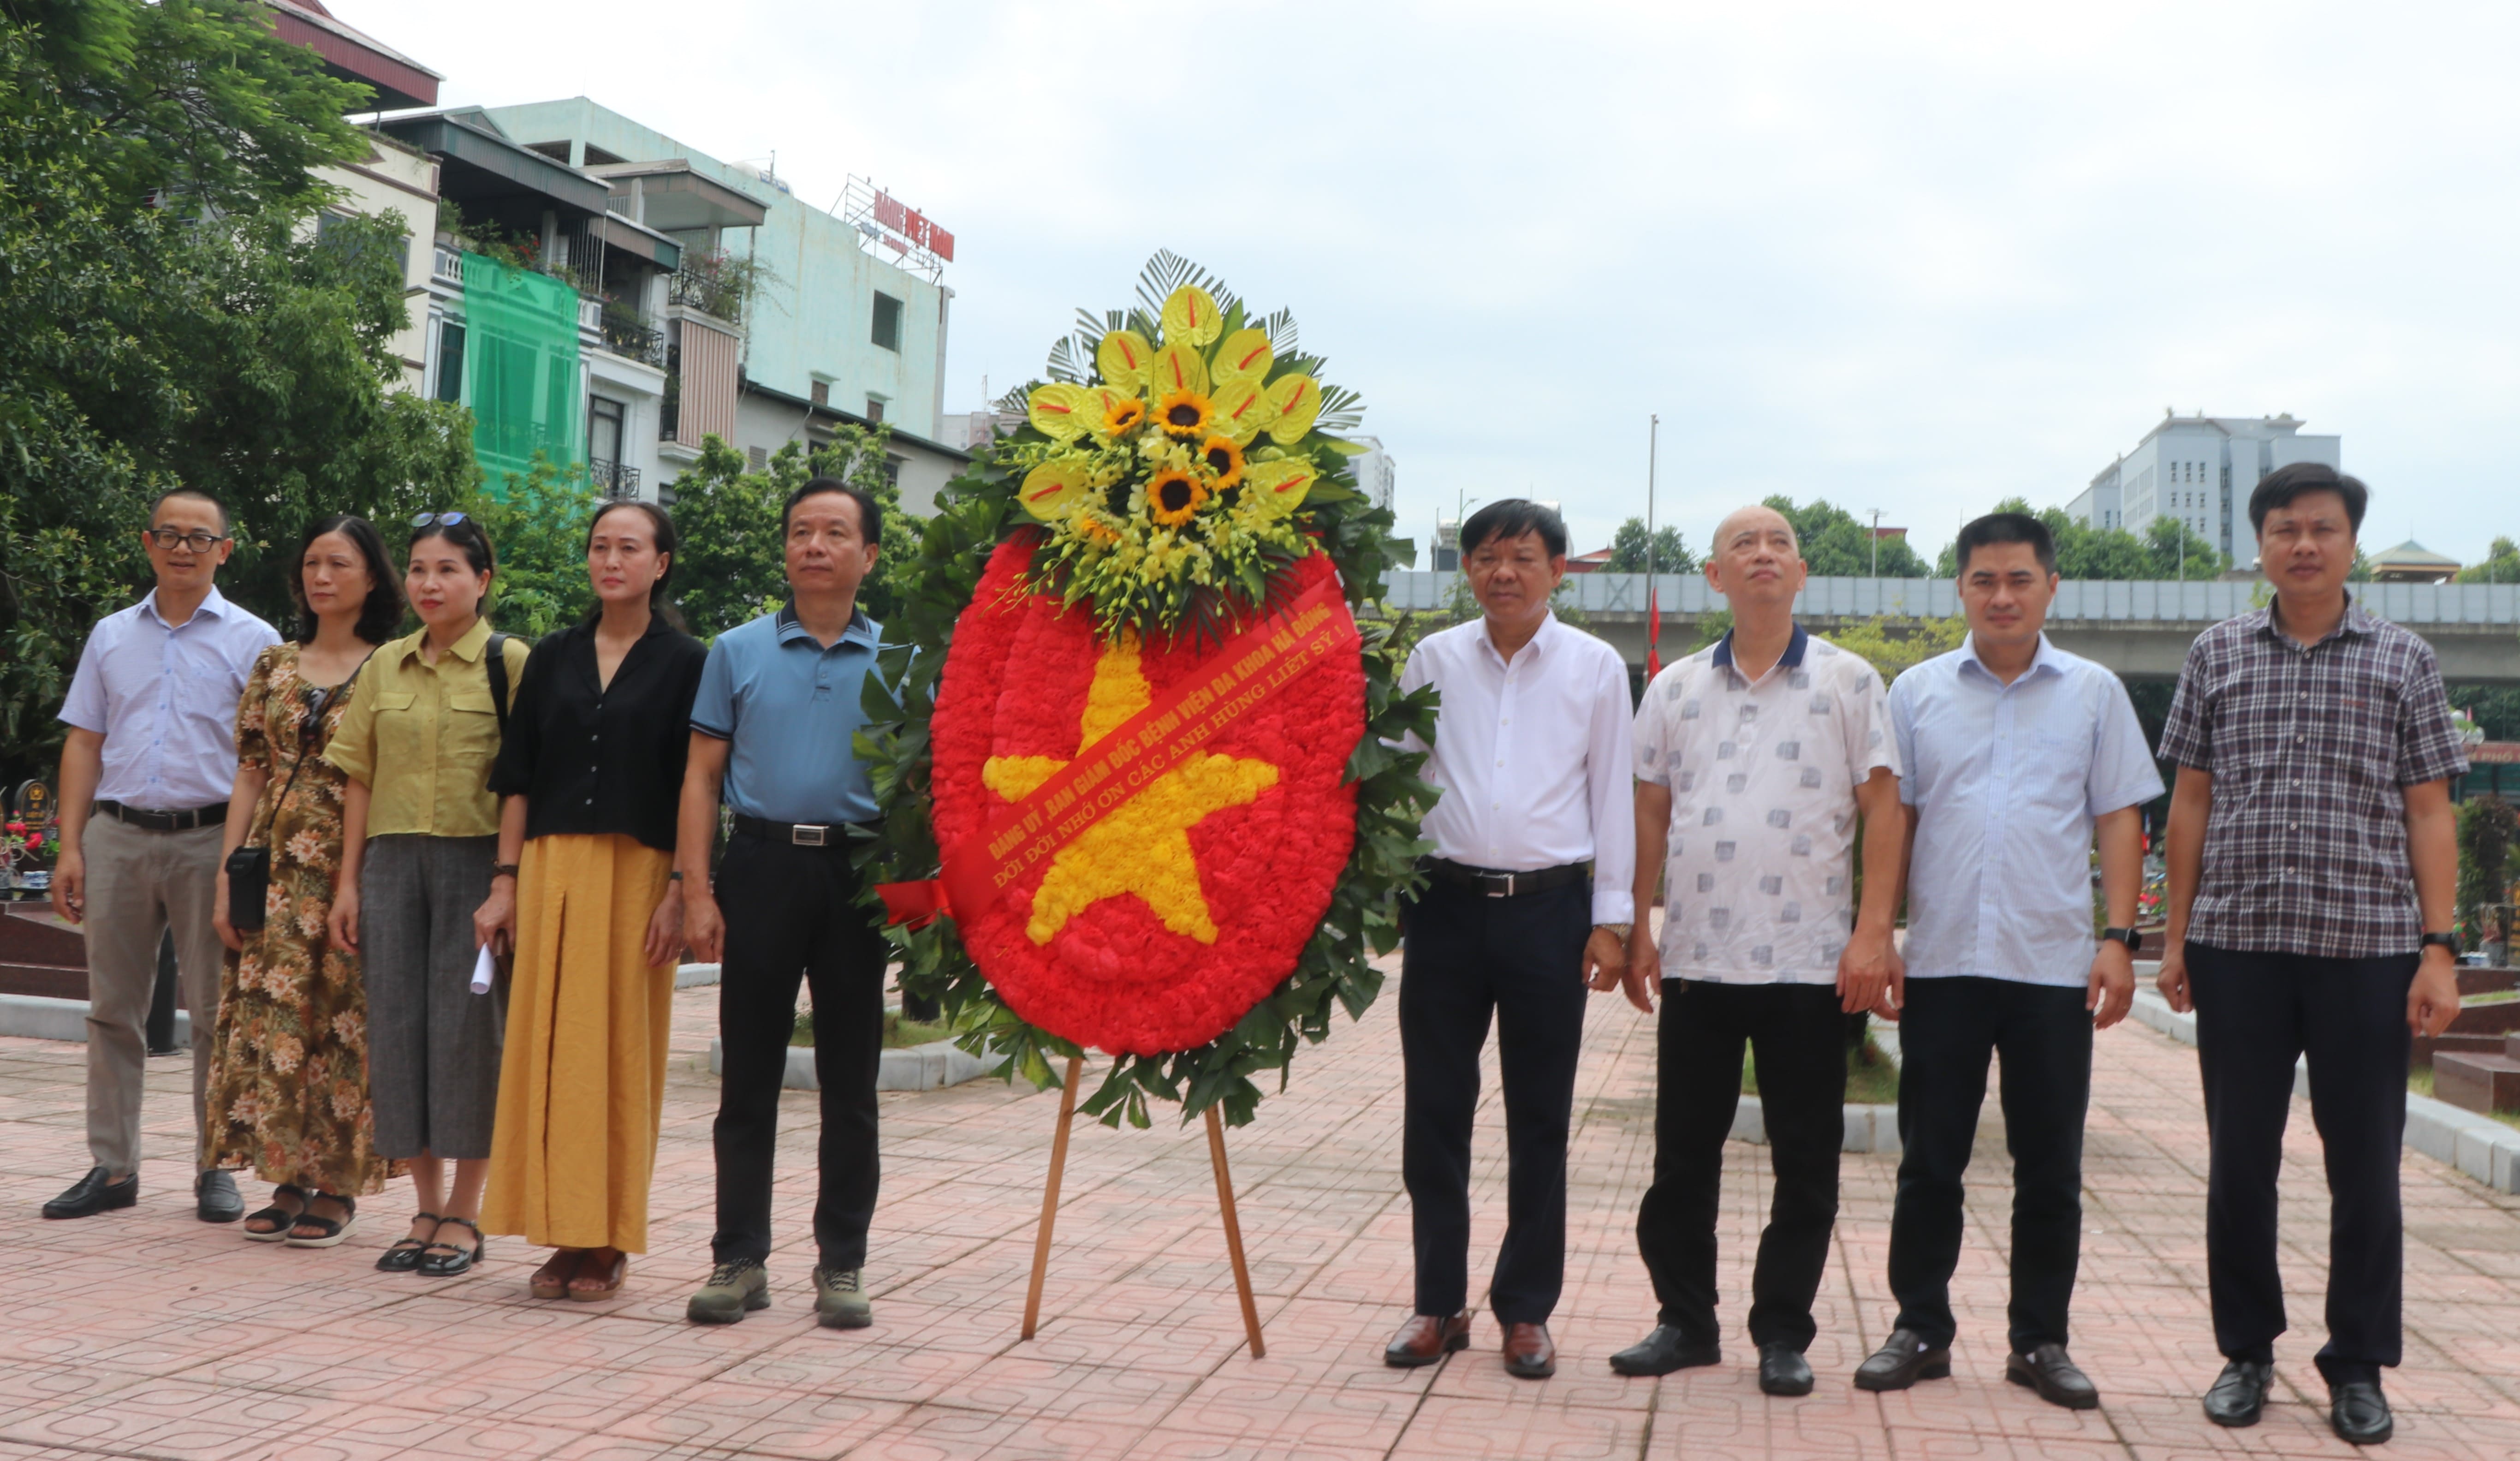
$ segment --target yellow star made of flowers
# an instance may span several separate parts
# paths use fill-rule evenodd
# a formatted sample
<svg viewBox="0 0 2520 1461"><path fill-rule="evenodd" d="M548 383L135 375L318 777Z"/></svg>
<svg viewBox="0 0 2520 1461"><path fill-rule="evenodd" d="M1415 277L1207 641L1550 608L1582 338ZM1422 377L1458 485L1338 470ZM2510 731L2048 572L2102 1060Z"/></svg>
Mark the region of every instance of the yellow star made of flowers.
<svg viewBox="0 0 2520 1461"><path fill-rule="evenodd" d="M1197 864L1187 832L1214 811L1250 802L1279 780L1279 768L1264 760L1194 752L1134 797L1113 808L1057 854L1034 898L1026 933L1035 945L1046 944L1073 917L1104 898L1135 894L1174 933L1212 945L1219 935L1199 885ZM1136 635L1124 635L1107 647L1097 662L1081 721L1079 754L1145 708L1152 700ZM1009 802L1022 799L1069 762L1061 757L991 756L983 763L983 783Z"/></svg>

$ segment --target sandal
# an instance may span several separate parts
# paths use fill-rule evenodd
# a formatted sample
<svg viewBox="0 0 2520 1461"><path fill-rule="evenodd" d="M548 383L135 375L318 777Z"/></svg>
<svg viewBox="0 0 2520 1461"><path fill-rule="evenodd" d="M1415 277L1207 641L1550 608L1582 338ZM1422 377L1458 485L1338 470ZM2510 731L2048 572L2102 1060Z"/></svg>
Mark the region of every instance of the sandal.
<svg viewBox="0 0 2520 1461"><path fill-rule="evenodd" d="M627 1254L614 1248L612 1258L608 1262L597 1262L591 1251L567 1286L567 1298L573 1301L593 1301L610 1299L618 1294L626 1277Z"/></svg>
<svg viewBox="0 0 2520 1461"><path fill-rule="evenodd" d="M285 1242L295 1222L304 1211L309 1199L307 1190L292 1184L280 1184L274 1187L272 1204L248 1215L241 1226L241 1234L248 1242ZM294 1210L279 1207L279 1201L284 1195L295 1198L301 1205ZM268 1222L273 1225L259 1230L252 1225L257 1222Z"/></svg>
<svg viewBox="0 0 2520 1461"><path fill-rule="evenodd" d="M306 1210L300 1213L286 1239L289 1246L311 1249L329 1248L339 1245L356 1227L357 1205L354 1197L318 1192L313 1195ZM323 1217L313 1212L312 1202L326 1200L340 1203L344 1210L338 1219ZM315 1229L313 1236L301 1236L300 1229Z"/></svg>
<svg viewBox="0 0 2520 1461"><path fill-rule="evenodd" d="M406 1237L390 1245L377 1259L375 1266L380 1272L415 1272L428 1245L422 1240ZM414 1214L414 1222L425 1220L433 1225L443 1220L436 1214L422 1211Z"/></svg>
<svg viewBox="0 0 2520 1461"><path fill-rule="evenodd" d="M440 1231L448 1223L461 1224L473 1232L475 1242L469 1251L450 1244L432 1241L425 1247L415 1268L424 1277L451 1277L467 1272L482 1259L485 1254L486 1241L476 1223L472 1219L449 1215L439 1218Z"/></svg>
<svg viewBox="0 0 2520 1461"><path fill-rule="evenodd" d="M534 1298L544 1300L559 1300L569 1296L571 1281L586 1254L585 1250L561 1249L534 1272L529 1279L529 1291Z"/></svg>

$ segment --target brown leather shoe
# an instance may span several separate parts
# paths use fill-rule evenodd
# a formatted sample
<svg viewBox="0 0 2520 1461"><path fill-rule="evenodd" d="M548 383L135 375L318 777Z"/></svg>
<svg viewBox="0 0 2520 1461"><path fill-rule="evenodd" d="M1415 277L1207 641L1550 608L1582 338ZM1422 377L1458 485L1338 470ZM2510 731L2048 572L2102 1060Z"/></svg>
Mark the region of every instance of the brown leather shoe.
<svg viewBox="0 0 2520 1461"><path fill-rule="evenodd" d="M1464 1309L1451 1317L1423 1314L1414 1315L1388 1344L1384 1352L1385 1363L1395 1367L1418 1367L1437 1363L1447 1353L1466 1348L1469 1341L1470 1311Z"/></svg>
<svg viewBox="0 0 2520 1461"><path fill-rule="evenodd" d="M1555 1349L1545 1324L1515 1323L1508 1326L1504 1347L1505 1364L1508 1373L1518 1378L1541 1379L1552 1376L1555 1368Z"/></svg>

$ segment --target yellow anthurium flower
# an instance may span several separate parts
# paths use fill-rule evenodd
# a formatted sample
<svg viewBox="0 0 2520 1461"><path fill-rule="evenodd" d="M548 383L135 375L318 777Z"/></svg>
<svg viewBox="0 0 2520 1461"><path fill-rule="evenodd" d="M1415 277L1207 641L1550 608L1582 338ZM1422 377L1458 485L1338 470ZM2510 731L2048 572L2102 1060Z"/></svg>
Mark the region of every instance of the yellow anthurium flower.
<svg viewBox="0 0 2520 1461"><path fill-rule="evenodd" d="M1319 471L1310 461L1297 459L1251 464L1244 472L1242 485L1242 500L1268 516L1284 516L1301 504Z"/></svg>
<svg viewBox="0 0 2520 1461"><path fill-rule="evenodd" d="M1222 329L1222 315L1212 296L1196 286L1185 285L1174 291L1164 303L1161 313L1161 321L1166 342L1204 345L1217 338Z"/></svg>
<svg viewBox="0 0 2520 1461"><path fill-rule="evenodd" d="M1212 398L1213 415L1210 429L1231 437L1238 445L1247 446L1276 416L1268 399L1266 388L1255 380L1229 385L1216 391Z"/></svg>
<svg viewBox="0 0 2520 1461"><path fill-rule="evenodd" d="M1130 330L1114 330L1105 334L1097 346L1097 363L1105 382L1133 393L1143 393L1154 348L1141 334Z"/></svg>
<svg viewBox="0 0 2520 1461"><path fill-rule="evenodd" d="M1036 429L1061 442L1072 441L1087 432L1091 419L1088 414L1089 394L1085 387L1065 383L1055 383L1036 388L1028 398L1028 420Z"/></svg>
<svg viewBox="0 0 2520 1461"><path fill-rule="evenodd" d="M1228 337L1218 348L1211 365L1212 379L1218 387L1264 380L1274 361L1274 354L1267 332L1257 328L1244 328Z"/></svg>
<svg viewBox="0 0 2520 1461"><path fill-rule="evenodd" d="M1201 352L1194 344L1174 341L1156 350L1149 368L1147 393L1155 399L1173 391L1188 391L1203 395L1210 389L1210 376Z"/></svg>
<svg viewBox="0 0 2520 1461"><path fill-rule="evenodd" d="M1026 477L1018 494L1026 510L1041 521L1056 523L1065 519L1091 495L1091 462L1081 457L1055 458L1034 468Z"/></svg>
<svg viewBox="0 0 2520 1461"><path fill-rule="evenodd" d="M1292 445L1300 441L1312 429L1321 411L1321 392L1318 384L1310 376L1298 374L1283 377L1268 386L1268 397L1275 414L1267 429L1273 440L1282 445Z"/></svg>

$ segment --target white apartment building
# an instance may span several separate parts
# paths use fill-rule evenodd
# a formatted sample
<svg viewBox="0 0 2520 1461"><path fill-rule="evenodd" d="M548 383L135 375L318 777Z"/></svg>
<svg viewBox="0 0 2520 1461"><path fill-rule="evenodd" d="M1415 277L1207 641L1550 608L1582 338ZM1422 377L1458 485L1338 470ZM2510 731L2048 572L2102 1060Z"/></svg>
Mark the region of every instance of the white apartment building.
<svg viewBox="0 0 2520 1461"><path fill-rule="evenodd" d="M2340 437L2333 434L2302 434L2300 422L2287 413L2258 418L2208 418L2200 412L2188 418L2167 413L2130 451L2102 470L2064 511L2093 528L2121 528L2141 536L2157 518L2179 518L2239 567L2255 563L2258 545L2246 512L2249 495L2264 477L2279 467L2309 460L2341 469Z"/></svg>

